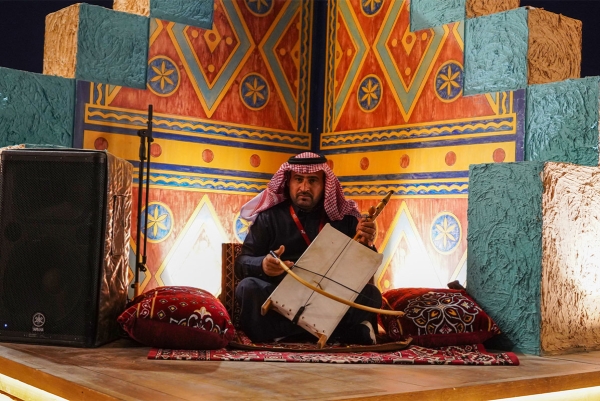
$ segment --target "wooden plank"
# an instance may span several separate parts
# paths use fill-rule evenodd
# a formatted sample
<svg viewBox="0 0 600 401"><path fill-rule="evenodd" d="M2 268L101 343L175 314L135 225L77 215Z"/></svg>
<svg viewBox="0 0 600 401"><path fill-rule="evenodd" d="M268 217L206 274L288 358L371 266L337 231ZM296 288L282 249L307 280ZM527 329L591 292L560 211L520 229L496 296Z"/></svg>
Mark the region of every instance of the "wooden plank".
<svg viewBox="0 0 600 401"><path fill-rule="evenodd" d="M71 400L83 399L88 400L118 400L118 398L111 397L94 390L81 386L69 381L28 366L19 363L0 356L0 373L60 397Z"/></svg>
<svg viewBox="0 0 600 401"><path fill-rule="evenodd" d="M491 367L419 365L348 364L243 362L231 361L219 362L159 361L147 359L148 347L140 346L130 341L120 340L102 347L89 349L5 343L0 345L0 372L59 396L70 399L175 400L194 400L200 398L214 400L249 399L294 400L469 400L528 395L600 385L600 351L553 357L542 357L518 354L522 365Z"/></svg>

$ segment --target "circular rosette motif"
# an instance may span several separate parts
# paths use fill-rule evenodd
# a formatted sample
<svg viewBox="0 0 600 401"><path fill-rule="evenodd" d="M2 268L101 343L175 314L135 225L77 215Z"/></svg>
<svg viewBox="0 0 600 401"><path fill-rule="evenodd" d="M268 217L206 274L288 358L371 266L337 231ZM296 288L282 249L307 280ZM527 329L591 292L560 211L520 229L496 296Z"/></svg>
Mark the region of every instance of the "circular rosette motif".
<svg viewBox="0 0 600 401"><path fill-rule="evenodd" d="M363 79L359 86L357 93L357 99L359 107L366 112L371 112L375 110L381 101L383 89L380 79L375 75L369 75Z"/></svg>
<svg viewBox="0 0 600 401"><path fill-rule="evenodd" d="M430 238L433 245L437 251L443 254L448 254L455 251L461 239L462 233L460 222L452 213L446 212L442 212L435 217L431 226L431 236Z"/></svg>
<svg viewBox="0 0 600 401"><path fill-rule="evenodd" d="M176 92L180 83L180 73L178 68L174 62L169 58L165 56L156 56L149 61L148 68L147 87L155 94L162 97L170 96Z"/></svg>
<svg viewBox="0 0 600 401"><path fill-rule="evenodd" d="M373 16L378 13L381 9L384 2L384 0L361 0L361 9L364 14L368 16Z"/></svg>
<svg viewBox="0 0 600 401"><path fill-rule="evenodd" d="M270 92L268 84L265 78L259 74L255 73L250 73L243 78L240 87L240 96L244 105L253 110L259 110L266 106L269 99L269 92Z"/></svg>
<svg viewBox="0 0 600 401"><path fill-rule="evenodd" d="M243 242L245 239L248 233L250 227L252 223L242 218L241 217L239 213L235 216L234 221L234 233L239 242Z"/></svg>
<svg viewBox="0 0 600 401"><path fill-rule="evenodd" d="M473 331L472 326L477 315L481 310L474 302L466 298L460 293L429 292L410 301L405 310L405 317L412 320L419 330L419 335L430 334L439 334L462 333Z"/></svg>
<svg viewBox="0 0 600 401"><path fill-rule="evenodd" d="M249 11L255 15L260 16L264 16L268 14L273 8L274 0L245 0L245 4Z"/></svg>
<svg viewBox="0 0 600 401"><path fill-rule="evenodd" d="M461 64L455 61L448 61L442 65L436 73L435 84L435 91L438 98L444 102L451 102L457 99L461 95L463 88L463 68Z"/></svg>
<svg viewBox="0 0 600 401"><path fill-rule="evenodd" d="M146 228L147 241L156 243L164 240L171 234L173 223L172 212L165 204L158 202L152 202L147 206L148 216L148 221L146 225L146 209L143 210L141 216L141 223L142 233L144 233L144 227L146 226Z"/></svg>

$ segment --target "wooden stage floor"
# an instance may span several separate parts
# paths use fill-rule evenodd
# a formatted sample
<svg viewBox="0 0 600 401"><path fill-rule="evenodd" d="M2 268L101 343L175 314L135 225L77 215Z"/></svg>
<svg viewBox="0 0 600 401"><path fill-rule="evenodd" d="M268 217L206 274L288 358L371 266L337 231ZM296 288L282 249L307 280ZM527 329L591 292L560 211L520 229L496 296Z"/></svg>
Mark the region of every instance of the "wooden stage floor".
<svg viewBox="0 0 600 401"><path fill-rule="evenodd" d="M485 366L375 365L337 365L314 363L239 362L155 361L147 359L148 347L140 346L128 340L119 340L102 347L89 349L10 343L0 343L0 373L70 400L329 400L461 400L490 400L600 385L600 351L545 357L517 354L520 359L520 366Z"/></svg>

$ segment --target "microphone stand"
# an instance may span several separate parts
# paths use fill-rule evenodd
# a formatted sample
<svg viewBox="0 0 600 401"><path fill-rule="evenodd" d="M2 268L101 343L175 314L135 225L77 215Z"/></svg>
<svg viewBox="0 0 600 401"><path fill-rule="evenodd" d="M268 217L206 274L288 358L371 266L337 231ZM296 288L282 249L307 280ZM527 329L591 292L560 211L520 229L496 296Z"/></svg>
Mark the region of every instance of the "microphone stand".
<svg viewBox="0 0 600 401"><path fill-rule="evenodd" d="M137 216L136 260L134 273L134 283L131 285L134 290L134 298L140 295L139 280L140 271L145 272L147 269L146 265L147 255L147 229L148 213L149 191L150 172L151 144L153 142L152 131L152 119L153 105L148 105L148 114L147 129L140 129L137 133L140 138L139 157L138 193ZM142 229L141 225L142 203L142 199L144 176L144 172L146 177L145 200L144 206L145 210L144 228L143 229L144 234L143 255L141 252L141 246L140 242Z"/></svg>

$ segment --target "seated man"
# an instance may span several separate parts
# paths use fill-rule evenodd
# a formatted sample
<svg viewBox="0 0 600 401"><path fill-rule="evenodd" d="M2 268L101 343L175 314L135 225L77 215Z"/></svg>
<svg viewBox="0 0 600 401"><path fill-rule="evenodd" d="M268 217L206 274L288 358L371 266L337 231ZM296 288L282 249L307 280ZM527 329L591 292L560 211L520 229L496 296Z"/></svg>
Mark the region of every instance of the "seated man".
<svg viewBox="0 0 600 401"><path fill-rule="evenodd" d="M361 216L354 201L345 199L339 181L327 164L325 157L309 152L305 152L291 158L275 173L266 190L242 207L241 216L253 223L244 242L240 256L236 259L235 274L241 280L236 289L235 296L241 306L240 327L253 342L266 342L308 332L275 311L269 311L265 316L261 316L261 307L286 274L278 260L269 254L271 250L289 267L293 266L326 223L352 238L357 234L359 243L372 248L375 235L375 223L367 220ZM377 319L374 313L351 307L342 319L331 336L332 340L346 343L363 344L376 344L375 335L372 324ZM354 302L379 309L382 303L381 292L373 285L368 283Z"/></svg>

